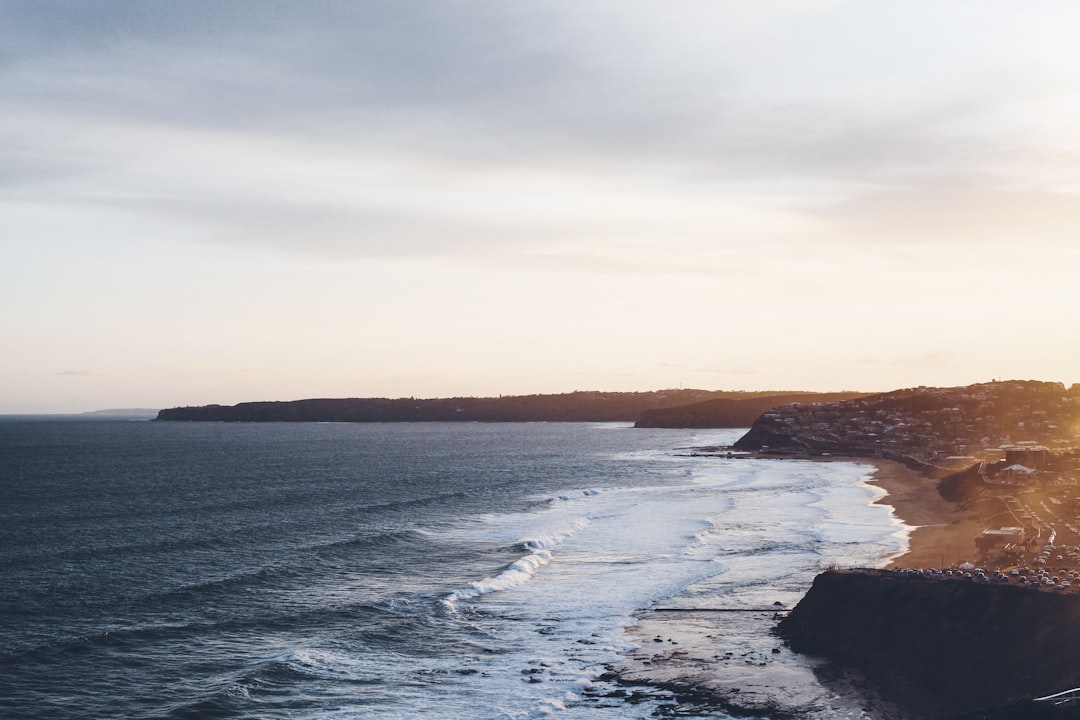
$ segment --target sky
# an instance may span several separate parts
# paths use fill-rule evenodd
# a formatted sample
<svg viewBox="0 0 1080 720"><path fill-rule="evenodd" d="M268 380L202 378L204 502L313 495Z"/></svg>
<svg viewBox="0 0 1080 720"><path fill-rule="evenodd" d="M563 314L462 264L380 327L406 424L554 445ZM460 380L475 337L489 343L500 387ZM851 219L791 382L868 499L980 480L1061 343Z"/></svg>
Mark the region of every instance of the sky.
<svg viewBox="0 0 1080 720"><path fill-rule="evenodd" d="M280 1L4 0L0 19L0 413L57 412L324 397L468 396L672 388L882 391L919 385L953 386L999 379L1080 380L1080 4L1069 1L724 1Z"/></svg>

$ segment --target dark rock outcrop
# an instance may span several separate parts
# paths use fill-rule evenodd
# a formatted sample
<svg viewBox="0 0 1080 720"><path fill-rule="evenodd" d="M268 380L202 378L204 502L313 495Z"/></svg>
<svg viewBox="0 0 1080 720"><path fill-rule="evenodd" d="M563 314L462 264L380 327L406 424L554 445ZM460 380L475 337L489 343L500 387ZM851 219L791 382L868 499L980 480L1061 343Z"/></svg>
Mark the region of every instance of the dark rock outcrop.
<svg viewBox="0 0 1080 720"><path fill-rule="evenodd" d="M855 668L880 687L884 695L922 710L930 717L996 708L1080 686L1080 595L955 579L940 580L884 571L829 571L818 576L809 591L777 629L793 650Z"/></svg>

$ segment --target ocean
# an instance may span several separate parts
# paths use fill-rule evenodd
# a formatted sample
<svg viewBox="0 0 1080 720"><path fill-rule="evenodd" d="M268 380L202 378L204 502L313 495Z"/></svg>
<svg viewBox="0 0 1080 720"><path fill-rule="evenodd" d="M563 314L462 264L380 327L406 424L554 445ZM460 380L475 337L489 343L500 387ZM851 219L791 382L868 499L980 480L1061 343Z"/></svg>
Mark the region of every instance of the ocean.
<svg viewBox="0 0 1080 720"><path fill-rule="evenodd" d="M677 711L677 700L661 690L636 692L631 704L610 670L635 649L635 613L652 607L791 606L828 565L879 565L906 543L888 507L871 503L882 492L862 483L873 469L858 464L700 457L689 448L732 443L742 431L644 430L615 423L220 424L39 417L0 417L0 718L123 718L442 718L651 718ZM714 709L692 717L727 717Z"/></svg>

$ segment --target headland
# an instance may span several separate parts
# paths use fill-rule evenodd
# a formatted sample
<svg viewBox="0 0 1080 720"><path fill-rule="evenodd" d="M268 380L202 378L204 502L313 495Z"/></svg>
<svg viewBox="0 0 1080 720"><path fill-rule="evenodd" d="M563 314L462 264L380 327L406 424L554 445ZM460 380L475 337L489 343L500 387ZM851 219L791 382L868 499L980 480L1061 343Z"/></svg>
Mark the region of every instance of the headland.
<svg viewBox="0 0 1080 720"><path fill-rule="evenodd" d="M1078 717L1080 700L1032 702L1037 698L1080 687L1080 651L1074 641L1080 632L1080 453L1074 448L1080 408L1080 388L1051 383L1011 381L956 388L919 388L833 404L777 407L760 417L732 451L763 457L861 461L876 468L870 481L887 492L881 499L909 529L907 551L875 569L834 569L819 575L806 595L777 627L787 650L826 661L838 671L867 679L873 696L880 697L898 717Z"/></svg>
<svg viewBox="0 0 1080 720"><path fill-rule="evenodd" d="M820 574L798 604L739 617L740 631L755 623L761 636L775 635L776 645L762 656L722 652L735 628L722 612L640 612L633 634L640 648L619 671L623 681L660 687L679 696L683 707L742 716L789 718L873 717L882 720L937 720L945 718L1068 718L1080 716L1076 704L1034 700L1080 686L1080 652L1072 649L1080 632L1080 455L1075 448L1080 410L1080 386L1009 380L955 388L917 388L830 402L793 403L768 409L732 448L696 448L690 453L735 463L747 457L824 462L851 461L868 465L868 482L885 491L876 502L889 506L904 528L908 547L900 556L882 558L879 568L832 569Z"/></svg>

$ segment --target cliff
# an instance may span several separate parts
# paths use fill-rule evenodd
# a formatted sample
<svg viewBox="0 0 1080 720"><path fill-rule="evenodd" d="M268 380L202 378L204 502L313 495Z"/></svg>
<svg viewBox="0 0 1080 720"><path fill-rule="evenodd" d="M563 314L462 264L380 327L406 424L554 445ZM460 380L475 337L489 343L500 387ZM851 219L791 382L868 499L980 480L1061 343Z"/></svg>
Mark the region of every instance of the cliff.
<svg viewBox="0 0 1080 720"><path fill-rule="evenodd" d="M230 406L216 405L172 408L160 411L156 419L164 421L343 422L479 421L484 422L557 421L635 421L643 411L693 403L713 398L742 398L753 394L747 393L687 389L646 392L585 392L488 398L436 398L432 399L396 398L311 399L281 402L249 402Z"/></svg>
<svg viewBox="0 0 1080 720"><path fill-rule="evenodd" d="M716 398L696 403L674 407L649 409L642 412L634 426L641 428L730 428L749 427L763 413L773 408L794 403L827 403L864 397L865 393L841 392L837 393L797 393L771 394L741 398Z"/></svg>
<svg viewBox="0 0 1080 720"><path fill-rule="evenodd" d="M997 714L972 715L978 717L1044 716L1045 705L1007 705L1080 686L1080 595L953 579L935 579L884 571L829 571L818 576L807 594L777 628L794 651L822 657L860 671L880 688L883 694L922 711L920 716L933 717L998 708Z"/></svg>

